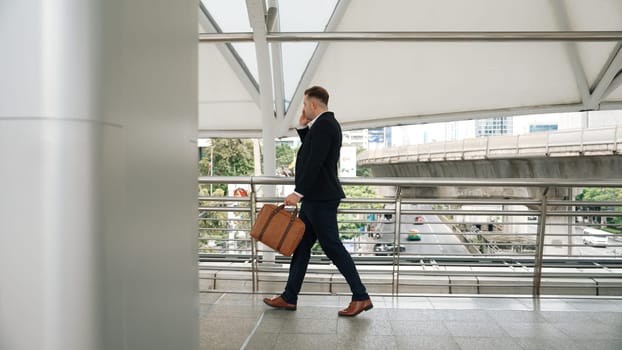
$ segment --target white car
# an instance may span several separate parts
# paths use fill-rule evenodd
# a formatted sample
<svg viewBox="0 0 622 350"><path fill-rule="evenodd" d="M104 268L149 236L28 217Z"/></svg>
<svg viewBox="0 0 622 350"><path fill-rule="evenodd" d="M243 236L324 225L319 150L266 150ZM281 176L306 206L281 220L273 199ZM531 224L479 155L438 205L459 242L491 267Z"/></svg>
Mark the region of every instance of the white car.
<svg viewBox="0 0 622 350"><path fill-rule="evenodd" d="M608 247L608 239L609 233L605 231L600 230L591 228L586 228L583 232L583 244L588 245L595 247Z"/></svg>

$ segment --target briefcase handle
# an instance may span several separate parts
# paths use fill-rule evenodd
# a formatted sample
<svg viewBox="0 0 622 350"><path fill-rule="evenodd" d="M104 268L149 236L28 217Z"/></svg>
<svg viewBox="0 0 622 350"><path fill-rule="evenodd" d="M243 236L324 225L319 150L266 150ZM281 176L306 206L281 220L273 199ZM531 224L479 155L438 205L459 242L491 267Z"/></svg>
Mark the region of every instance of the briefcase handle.
<svg viewBox="0 0 622 350"><path fill-rule="evenodd" d="M281 204L275 208L272 212L268 220L269 221L277 214L279 210L285 210L285 204ZM294 221L298 214L298 207L297 204L294 210L291 214L290 221Z"/></svg>

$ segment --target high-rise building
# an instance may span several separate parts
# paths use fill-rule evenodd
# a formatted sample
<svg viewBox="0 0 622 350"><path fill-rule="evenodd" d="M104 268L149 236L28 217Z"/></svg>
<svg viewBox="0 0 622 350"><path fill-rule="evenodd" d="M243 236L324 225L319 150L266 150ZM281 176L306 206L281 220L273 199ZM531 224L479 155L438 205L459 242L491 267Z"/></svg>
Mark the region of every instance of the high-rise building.
<svg viewBox="0 0 622 350"><path fill-rule="evenodd" d="M366 148L368 141L368 134L366 129L359 130L352 130L343 132L343 142L342 140L343 145L357 145L362 146Z"/></svg>
<svg viewBox="0 0 622 350"><path fill-rule="evenodd" d="M508 134L512 134L513 130L512 117L493 117L495 118L484 119L476 121L476 137L485 136L501 135Z"/></svg>

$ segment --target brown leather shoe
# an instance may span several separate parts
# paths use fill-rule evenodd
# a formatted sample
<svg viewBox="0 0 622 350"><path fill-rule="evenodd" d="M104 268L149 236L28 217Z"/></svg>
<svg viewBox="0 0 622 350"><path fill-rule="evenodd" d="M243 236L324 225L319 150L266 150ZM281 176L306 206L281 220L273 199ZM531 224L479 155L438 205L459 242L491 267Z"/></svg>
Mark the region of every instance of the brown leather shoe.
<svg viewBox="0 0 622 350"><path fill-rule="evenodd" d="M373 305L370 298L366 300L360 301L352 301L347 308L339 311L339 316L345 316L352 317L357 315L363 311L365 311L369 310L373 308Z"/></svg>
<svg viewBox="0 0 622 350"><path fill-rule="evenodd" d="M291 310L296 310L296 304L290 304L285 301L281 296L277 296L277 297L271 299L269 298L264 298L263 301L265 304L274 308L280 309Z"/></svg>

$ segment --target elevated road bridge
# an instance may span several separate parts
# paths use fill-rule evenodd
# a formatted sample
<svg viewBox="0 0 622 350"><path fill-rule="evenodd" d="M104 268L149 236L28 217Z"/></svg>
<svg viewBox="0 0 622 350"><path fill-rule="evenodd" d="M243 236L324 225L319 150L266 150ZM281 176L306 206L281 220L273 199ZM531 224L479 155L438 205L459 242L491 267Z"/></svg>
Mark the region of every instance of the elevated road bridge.
<svg viewBox="0 0 622 350"><path fill-rule="evenodd" d="M432 177L485 178L540 178L609 179L622 177L622 125L602 128L566 130L562 131L485 137L372 150L362 153L357 160L358 166L370 167L374 177Z"/></svg>
<svg viewBox="0 0 622 350"><path fill-rule="evenodd" d="M370 167L375 177L469 178L491 179L508 178L524 178L526 184L532 179L546 178L567 179L622 179L622 125L604 128L582 129L514 135L495 136L373 150L363 153L358 160L358 165ZM548 198L554 200L572 200L581 188L564 188L516 187L512 188L490 187L454 186L418 187L402 187L400 195L404 198L451 198L474 199L539 198L545 193ZM562 215L548 218L545 229L553 235L548 238L547 244L568 246L572 239L564 236L576 234L570 227L575 219L570 213L567 217ZM523 237L507 236L508 227L526 232L536 227L525 224L524 220L511 216L502 216L498 222L507 227L500 232L509 238L508 242L517 243ZM504 212L522 208L514 206L503 206L499 209ZM483 206L465 206L464 210L483 210ZM526 205L522 210L526 207L533 210L539 206ZM569 210L557 206L555 210ZM476 216L482 220L486 220L485 216Z"/></svg>

